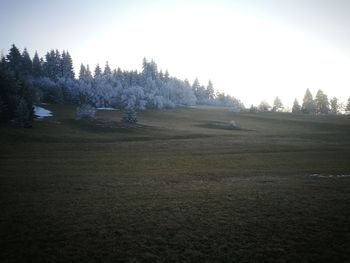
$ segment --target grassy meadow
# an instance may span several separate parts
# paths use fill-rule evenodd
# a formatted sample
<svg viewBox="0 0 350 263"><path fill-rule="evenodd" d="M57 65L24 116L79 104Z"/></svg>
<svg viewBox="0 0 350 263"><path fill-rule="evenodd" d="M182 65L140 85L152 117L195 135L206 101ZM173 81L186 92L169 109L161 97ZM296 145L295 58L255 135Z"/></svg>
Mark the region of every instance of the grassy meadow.
<svg viewBox="0 0 350 263"><path fill-rule="evenodd" d="M350 175L350 116L313 116L282 113L250 113L234 114L226 108L205 107L162 110L147 110L138 114L139 121L137 125L120 124L122 111L99 111L95 121L75 120L75 107L68 105L46 105L54 113L53 117L35 121L31 129L17 129L7 126L0 126L0 262L350 262L350 177L339 175ZM234 119L239 127L229 130L228 123Z"/></svg>

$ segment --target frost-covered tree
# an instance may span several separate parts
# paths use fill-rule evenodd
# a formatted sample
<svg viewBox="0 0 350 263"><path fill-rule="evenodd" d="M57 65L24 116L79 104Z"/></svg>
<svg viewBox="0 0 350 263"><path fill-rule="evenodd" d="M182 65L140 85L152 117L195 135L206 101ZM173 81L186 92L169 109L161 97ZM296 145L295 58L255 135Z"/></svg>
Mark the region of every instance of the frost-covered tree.
<svg viewBox="0 0 350 263"><path fill-rule="evenodd" d="M265 101L261 101L261 102L258 106L258 110L262 112L266 112L270 110L271 106Z"/></svg>
<svg viewBox="0 0 350 263"><path fill-rule="evenodd" d="M278 112L282 110L283 110L283 106L282 102L278 96L277 96L274 101L273 104L273 106L272 111L274 112Z"/></svg>
<svg viewBox="0 0 350 263"><path fill-rule="evenodd" d="M324 94L322 90L318 90L318 91L315 98L316 112L316 113L321 114L328 114L329 112L329 103L328 98L326 94Z"/></svg>
<svg viewBox="0 0 350 263"><path fill-rule="evenodd" d="M95 68L94 75L95 78L100 77L102 73L101 69L98 63Z"/></svg>
<svg viewBox="0 0 350 263"><path fill-rule="evenodd" d="M301 107L297 99L295 99L293 103L292 112L293 113L300 113L301 111Z"/></svg>
<svg viewBox="0 0 350 263"><path fill-rule="evenodd" d="M309 89L307 89L305 94L304 97L301 110L304 113L311 114L309 113L314 113L316 112L316 108L315 101L314 102L312 94Z"/></svg>
<svg viewBox="0 0 350 263"><path fill-rule="evenodd" d="M110 76L112 74L111 69L108 63L108 62L107 60L104 70L103 75L106 76Z"/></svg>
<svg viewBox="0 0 350 263"><path fill-rule="evenodd" d="M212 81L209 80L206 90L207 99L211 100L214 99L215 95L215 92Z"/></svg>

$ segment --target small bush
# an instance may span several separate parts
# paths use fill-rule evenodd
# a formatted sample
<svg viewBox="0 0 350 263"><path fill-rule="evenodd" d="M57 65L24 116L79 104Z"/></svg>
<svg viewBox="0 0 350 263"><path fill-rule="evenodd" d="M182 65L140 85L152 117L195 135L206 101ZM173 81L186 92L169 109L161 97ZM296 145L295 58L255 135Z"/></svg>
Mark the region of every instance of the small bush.
<svg viewBox="0 0 350 263"><path fill-rule="evenodd" d="M229 125L229 129L230 128L234 129L237 128L237 125L235 121L233 120L232 119L229 123L228 127Z"/></svg>
<svg viewBox="0 0 350 263"><path fill-rule="evenodd" d="M85 104L78 107L77 106L76 115L77 120L84 119L95 119L96 112L96 108L90 105L86 104Z"/></svg>
<svg viewBox="0 0 350 263"><path fill-rule="evenodd" d="M126 111L125 109L124 115L122 119L122 122L129 123L136 123L137 121L137 115L135 110L133 109L127 109Z"/></svg>

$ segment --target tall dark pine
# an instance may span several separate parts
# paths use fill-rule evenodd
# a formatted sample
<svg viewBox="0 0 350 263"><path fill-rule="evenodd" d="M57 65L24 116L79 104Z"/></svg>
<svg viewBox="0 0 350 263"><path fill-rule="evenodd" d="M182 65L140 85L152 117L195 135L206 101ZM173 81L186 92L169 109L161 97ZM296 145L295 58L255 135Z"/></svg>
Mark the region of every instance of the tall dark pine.
<svg viewBox="0 0 350 263"><path fill-rule="evenodd" d="M22 57L20 52L18 48L13 44L10 50L9 49L9 54L7 55L8 65L11 70L18 76L21 72L22 66Z"/></svg>
<svg viewBox="0 0 350 263"><path fill-rule="evenodd" d="M32 75L32 61L28 52L26 48L25 48L22 54L22 66L21 73L24 75L29 76L27 75Z"/></svg>
<svg viewBox="0 0 350 263"><path fill-rule="evenodd" d="M73 62L71 57L68 51L67 52L63 51L62 54L61 59L61 63L62 77L67 78L73 79L75 76L73 68Z"/></svg>

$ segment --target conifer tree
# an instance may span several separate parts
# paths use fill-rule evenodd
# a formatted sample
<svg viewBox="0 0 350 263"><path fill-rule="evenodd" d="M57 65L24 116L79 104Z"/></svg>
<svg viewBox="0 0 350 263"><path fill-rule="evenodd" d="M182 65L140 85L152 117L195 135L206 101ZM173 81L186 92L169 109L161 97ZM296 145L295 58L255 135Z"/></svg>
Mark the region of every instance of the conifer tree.
<svg viewBox="0 0 350 263"><path fill-rule="evenodd" d="M22 57L20 52L18 48L13 44L7 56L8 64L9 68L18 76L20 74L22 67Z"/></svg>
<svg viewBox="0 0 350 263"><path fill-rule="evenodd" d="M22 53L22 63L21 72L23 75L27 75L27 76L32 74L32 61L26 47Z"/></svg>
<svg viewBox="0 0 350 263"><path fill-rule="evenodd" d="M292 109L292 113L300 113L301 111L301 107L297 99L295 99L293 105Z"/></svg>
<svg viewBox="0 0 350 263"><path fill-rule="evenodd" d="M32 67L32 73L34 77L38 77L42 75L42 64L40 60L37 52L35 52L35 54L33 58Z"/></svg>
<svg viewBox="0 0 350 263"><path fill-rule="evenodd" d="M98 63L95 68L94 75L95 78L101 76L101 72L102 72L100 67Z"/></svg>
<svg viewBox="0 0 350 263"><path fill-rule="evenodd" d="M329 103L328 98L326 94L324 94L322 90L318 90L318 91L315 98L316 113L321 114L328 114L329 112Z"/></svg>
<svg viewBox="0 0 350 263"><path fill-rule="evenodd" d="M303 100L302 107L301 111L304 113L310 114L311 113L315 113L316 109L315 103L313 99L313 97L309 89L307 89Z"/></svg>
<svg viewBox="0 0 350 263"><path fill-rule="evenodd" d="M103 75L108 76L112 75L111 74L111 70L110 67L108 63L108 62L107 60L104 70Z"/></svg>
<svg viewBox="0 0 350 263"><path fill-rule="evenodd" d="M206 89L207 100L208 99L214 99L214 94L215 90L214 89L213 84L209 79L208 85Z"/></svg>

